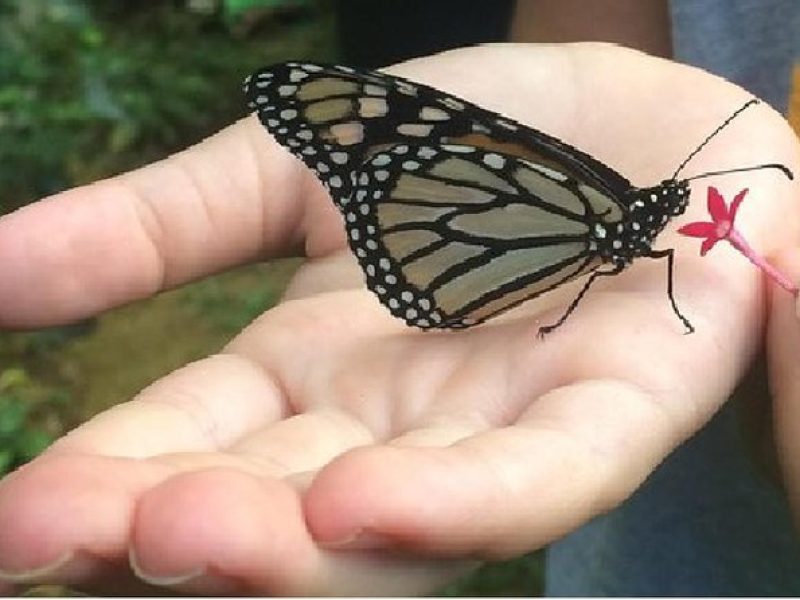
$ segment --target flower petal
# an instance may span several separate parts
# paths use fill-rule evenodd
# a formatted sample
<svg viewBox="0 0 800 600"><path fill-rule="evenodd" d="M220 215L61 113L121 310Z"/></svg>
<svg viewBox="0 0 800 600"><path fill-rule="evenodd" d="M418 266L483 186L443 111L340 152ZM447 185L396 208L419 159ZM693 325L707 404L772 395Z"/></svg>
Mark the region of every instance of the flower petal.
<svg viewBox="0 0 800 600"><path fill-rule="evenodd" d="M745 188L738 193L734 198L731 204L730 211L730 217L731 225L733 226L739 206L747 193L748 193L748 188Z"/></svg>
<svg viewBox="0 0 800 600"><path fill-rule="evenodd" d="M720 238L712 237L708 237L710 238L705 239L701 245L700 255L703 256L718 242Z"/></svg>
<svg viewBox="0 0 800 600"><path fill-rule="evenodd" d="M707 197L707 204L708 210L715 223L723 220L728 220L729 216L728 209L723 197L715 187L709 185Z"/></svg>
<svg viewBox="0 0 800 600"><path fill-rule="evenodd" d="M684 235L692 237L704 237L702 238L716 237L716 224L709 222L692 222L678 229L678 232Z"/></svg>

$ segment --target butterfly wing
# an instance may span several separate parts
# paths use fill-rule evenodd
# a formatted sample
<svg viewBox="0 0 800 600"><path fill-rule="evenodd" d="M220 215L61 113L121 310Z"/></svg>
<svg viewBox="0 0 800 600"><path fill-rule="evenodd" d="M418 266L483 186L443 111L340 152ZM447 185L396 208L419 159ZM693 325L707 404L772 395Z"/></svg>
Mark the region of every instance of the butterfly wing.
<svg viewBox="0 0 800 600"><path fill-rule="evenodd" d="M500 152L557 168L613 197L622 206L621 198L632 188L630 182L616 171L577 149L549 135L430 87L379 72L310 63L289 62L260 70L246 80L245 90L250 106L255 109L262 123L278 142L302 160L326 186L338 207L352 194L352 175L364 161L387 147L402 143L461 144Z"/></svg>
<svg viewBox="0 0 800 600"><path fill-rule="evenodd" d="M475 325L600 266L591 228L600 221L610 228L621 221L625 215L611 196L572 177L569 173L510 155L462 145L399 144L374 154L356 175L352 197L346 200L343 207L349 242L366 275L368 286L395 316L418 328L461 328Z"/></svg>

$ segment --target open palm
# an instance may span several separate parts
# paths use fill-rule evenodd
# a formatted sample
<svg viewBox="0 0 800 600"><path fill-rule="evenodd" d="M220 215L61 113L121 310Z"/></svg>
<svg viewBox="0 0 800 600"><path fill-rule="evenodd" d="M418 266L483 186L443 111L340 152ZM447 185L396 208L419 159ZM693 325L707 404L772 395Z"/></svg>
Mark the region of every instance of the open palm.
<svg viewBox="0 0 800 600"><path fill-rule="evenodd" d="M308 257L281 303L245 329L222 353L186 366L69 434L40 458L0 482L0 570L20 582L51 581L140 592L147 582L193 593L332 594L413 594L431 591L480 559L511 556L546 544L626 499L668 453L705 423L728 396L760 343L764 309L759 276L740 256L721 248L701 262L696 242L665 231L656 246L677 248L676 300L698 331L688 336L668 305L664 262L642 259L624 274L596 284L567 323L541 341L535 332L559 317L581 282L523 305L484 326L463 332L420 332L392 318L364 286L361 273L346 247L339 214L318 182L250 117L197 146L138 171L58 195L0 220L0 326L26 327L72 321L235 265L300 252ZM444 89L566 140L614 167L639 186L658 184L748 96L740 89L707 73L619 48L588 44L563 46L493 46L456 51L399 65L392 72ZM763 105L745 113L690 163L683 175L776 161L799 170L793 134L778 115ZM755 247L766 251L797 233L796 187L773 171L728 176L715 182L728 198L745 186L752 188L738 222ZM706 182L697 182L686 220L703 219Z"/></svg>

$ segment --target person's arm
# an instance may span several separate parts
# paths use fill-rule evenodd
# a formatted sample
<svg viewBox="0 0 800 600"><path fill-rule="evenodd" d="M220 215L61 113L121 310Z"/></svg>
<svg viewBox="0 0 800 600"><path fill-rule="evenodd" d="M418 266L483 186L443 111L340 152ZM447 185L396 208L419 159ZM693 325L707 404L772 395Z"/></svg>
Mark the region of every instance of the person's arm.
<svg viewBox="0 0 800 600"><path fill-rule="evenodd" d="M668 0L517 0L510 30L510 40L516 42L531 42L554 43L585 41L602 41L616 43L662 57L672 57L671 28Z"/></svg>

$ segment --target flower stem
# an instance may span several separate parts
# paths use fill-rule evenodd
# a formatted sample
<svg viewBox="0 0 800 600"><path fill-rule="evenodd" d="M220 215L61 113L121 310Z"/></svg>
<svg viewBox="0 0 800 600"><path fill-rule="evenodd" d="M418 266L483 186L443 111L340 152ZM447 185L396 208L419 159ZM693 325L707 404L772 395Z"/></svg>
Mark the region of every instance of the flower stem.
<svg viewBox="0 0 800 600"><path fill-rule="evenodd" d="M791 293L796 297L800 291L796 285L787 277L752 249L741 234L734 228L731 229L726 238L733 246L743 254L756 266L775 282L787 291Z"/></svg>

